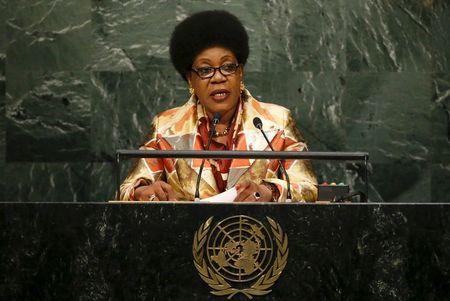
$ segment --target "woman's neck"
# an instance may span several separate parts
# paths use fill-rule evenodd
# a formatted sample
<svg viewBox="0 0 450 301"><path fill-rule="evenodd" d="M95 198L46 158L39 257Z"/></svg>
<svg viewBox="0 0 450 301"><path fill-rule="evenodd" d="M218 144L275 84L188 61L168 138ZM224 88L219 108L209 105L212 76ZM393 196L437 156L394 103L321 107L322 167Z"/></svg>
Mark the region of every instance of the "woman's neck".
<svg viewBox="0 0 450 301"><path fill-rule="evenodd" d="M220 125L229 126L231 123L234 117L237 110L238 105L239 107L239 102L236 107L231 110L228 111L223 113L221 112L220 111L221 115L220 120L218 124ZM213 119L214 113L208 112L206 112L210 121Z"/></svg>

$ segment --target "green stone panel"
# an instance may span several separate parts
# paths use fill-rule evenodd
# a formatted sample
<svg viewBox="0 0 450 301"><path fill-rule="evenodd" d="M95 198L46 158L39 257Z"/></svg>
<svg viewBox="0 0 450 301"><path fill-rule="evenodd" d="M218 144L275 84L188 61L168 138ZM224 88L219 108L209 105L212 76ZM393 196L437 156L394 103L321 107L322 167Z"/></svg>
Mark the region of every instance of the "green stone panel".
<svg viewBox="0 0 450 301"><path fill-rule="evenodd" d="M439 73L437 74L433 74L433 85L434 93L431 111L431 135L432 149L430 161L433 163L441 163L450 164L450 73Z"/></svg>
<svg viewBox="0 0 450 301"><path fill-rule="evenodd" d="M438 16L435 8L440 1L418 1L400 0L396 1L382 0L367 1L353 0L346 1L347 27L346 47L347 51L347 63L349 71L430 71L436 69L436 52L433 46L433 22Z"/></svg>
<svg viewBox="0 0 450 301"><path fill-rule="evenodd" d="M89 190L91 178L90 179L91 164L81 163L35 163L24 162L20 163L7 163L5 171L8 176L8 180L5 184L5 201L30 202L37 202L41 201L52 202L85 202L90 200Z"/></svg>
<svg viewBox="0 0 450 301"><path fill-rule="evenodd" d="M6 46L5 20L6 22L6 0L0 0L0 170L2 171L0 174L0 201L4 201L5 179L5 147L6 143L5 138L5 79L6 81L5 74Z"/></svg>
<svg viewBox="0 0 450 301"><path fill-rule="evenodd" d="M115 165L109 162L102 163L93 163L92 168L90 172L90 178L95 180L91 180L90 189L90 195L89 200L96 202L103 202L109 200L115 200L116 190L116 172ZM120 168L120 174L121 180L124 180L127 175L131 169L135 161L130 159L121 161Z"/></svg>
<svg viewBox="0 0 450 301"><path fill-rule="evenodd" d="M247 85L255 97L267 102L274 102L290 108L299 128L305 136L311 151L367 151L370 155L369 175L371 186L369 190L371 201L387 201L416 202L430 199L430 171L427 163L431 147L430 135L430 116L432 93L431 77L427 74L419 73L351 73L344 75L331 73L293 72L273 75L269 79L264 73L248 72L245 77ZM319 182L345 182L356 190L364 190L364 167L351 164L337 164L333 162L315 162L314 165Z"/></svg>
<svg viewBox="0 0 450 301"><path fill-rule="evenodd" d="M5 81L3 77L0 81L0 170L3 172L0 172L0 201L4 200L5 182L5 148L6 144L5 137Z"/></svg>
<svg viewBox="0 0 450 301"><path fill-rule="evenodd" d="M263 52L262 63L262 70L269 73L291 71L346 71L345 37L346 29L344 1L314 0L278 0L269 2L264 6L263 15L262 40L261 48Z"/></svg>
<svg viewBox="0 0 450 301"><path fill-rule="evenodd" d="M431 133L433 149L432 148L431 190L431 202L450 202L450 189L448 183L450 176L450 77L448 72L433 74L433 86L435 94L433 98L433 104L431 114ZM438 68L448 70L450 58L449 51L449 40L448 36L450 31L444 26L445 22L441 23L437 21L435 23L435 29L439 30L442 36L447 36L446 40L439 38L435 39L435 44L443 56L441 61L442 65ZM442 12L443 19L447 21L447 25L450 19L449 6L447 10Z"/></svg>
<svg viewBox="0 0 450 301"><path fill-rule="evenodd" d="M250 34L250 45L252 52L247 65L253 70L260 70L261 55L260 44L261 46L262 7L259 1L254 0L245 2L201 1L184 1L180 2L168 1L153 2L149 1L143 2L128 1L119 3L108 1L93 1L93 23L96 42L95 63L91 66L92 70L103 71L127 71L144 70L150 66L157 66L169 61L168 45L171 33L176 24L192 13L202 10L211 9L225 9L237 15L243 22Z"/></svg>
<svg viewBox="0 0 450 301"><path fill-rule="evenodd" d="M89 200L94 201L99 201L99 202L116 199L115 197L116 182L114 165L111 163L94 163L90 174L90 178L96 180L91 182L90 189L90 195ZM120 166L125 165L124 163ZM125 169L125 166L122 168Z"/></svg>
<svg viewBox="0 0 450 301"><path fill-rule="evenodd" d="M5 26L6 20L6 6L7 8L6 0L0 0L0 20L1 24L0 29L0 52L4 52L6 47L5 48L6 38Z"/></svg>
<svg viewBox="0 0 450 301"><path fill-rule="evenodd" d="M450 32L449 28L450 20L450 2L441 0L442 1L430 1L434 3L433 8L434 16L432 19L432 25L431 29L432 33L432 39L433 45L435 52L435 66L434 70L439 71L443 71L450 72Z"/></svg>
<svg viewBox="0 0 450 301"><path fill-rule="evenodd" d="M342 104L342 121L343 129L346 134L346 150L365 151L370 153L370 162L375 163L389 163L402 159L422 162L426 162L429 158L431 144L430 137L430 117L432 93L431 76L425 73L385 73L349 73L346 77L346 88Z"/></svg>
<svg viewBox="0 0 450 301"><path fill-rule="evenodd" d="M305 137L311 151L340 151L345 150L345 131L343 130L342 113L342 97L345 87L345 79L340 75L333 73L289 72L274 73L269 76L265 73L261 72L250 72L245 75L245 82L254 97L262 101L279 104L290 109L293 117L297 121L297 126Z"/></svg>
<svg viewBox="0 0 450 301"><path fill-rule="evenodd" d="M89 160L90 156L90 112L92 88L88 72L60 72L51 74L33 73L27 72L8 77L7 88L6 116L7 142L7 161L42 161L49 162L60 161L64 162Z"/></svg>
<svg viewBox="0 0 450 301"><path fill-rule="evenodd" d="M95 87L92 109L91 138L92 150L96 159L100 161L110 161L114 159L116 149L123 148L136 148L144 142L151 128L151 121L156 114L173 107L183 104L189 97L186 82L168 65L139 72L95 72L92 79Z"/></svg>
<svg viewBox="0 0 450 301"><path fill-rule="evenodd" d="M83 70L90 64L92 51L91 6L90 0L69 0L65 1L35 0L21 0L17 1L8 1L6 30L8 43L7 48L7 70L15 72L36 71Z"/></svg>
<svg viewBox="0 0 450 301"><path fill-rule="evenodd" d="M404 203L423 202L429 202L431 198L431 165L427 162L414 161L405 159L403 160L393 160L389 163L373 163L370 168L369 179L370 186L369 191L369 198L371 202L400 202Z"/></svg>
<svg viewBox="0 0 450 301"><path fill-rule="evenodd" d="M132 71L145 69L151 66L158 66L168 61L168 45L170 34L177 22L175 15L175 1L136 1L132 0L120 1L106 1L92 0L93 12L92 16L95 44L94 63L89 67L93 70L100 71Z"/></svg>
<svg viewBox="0 0 450 301"><path fill-rule="evenodd" d="M449 183L450 175L450 163L447 162L445 165L444 163L438 164L431 164L431 202L442 203L450 203L450 187Z"/></svg>
<svg viewBox="0 0 450 301"><path fill-rule="evenodd" d="M6 16L6 0L0 0L0 71L1 69L0 73L3 77L4 75L4 67L6 55L6 42L7 44L5 28Z"/></svg>

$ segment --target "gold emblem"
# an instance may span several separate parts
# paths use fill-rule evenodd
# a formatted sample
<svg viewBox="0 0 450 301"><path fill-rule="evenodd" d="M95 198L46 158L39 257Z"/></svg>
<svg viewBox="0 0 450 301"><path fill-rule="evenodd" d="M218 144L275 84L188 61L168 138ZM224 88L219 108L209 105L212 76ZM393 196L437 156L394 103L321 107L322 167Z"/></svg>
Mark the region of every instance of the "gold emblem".
<svg viewBox="0 0 450 301"><path fill-rule="evenodd" d="M287 263L288 253L288 239L278 223L269 217L265 217L270 225L270 232L263 223L251 217L243 215L237 215L225 219L213 225L213 216L204 222L195 233L193 243L193 252L194 264L200 276L212 289L211 293L220 296L228 296L228 300L240 292L250 299L254 296L264 295L271 292L270 288L280 276Z"/></svg>

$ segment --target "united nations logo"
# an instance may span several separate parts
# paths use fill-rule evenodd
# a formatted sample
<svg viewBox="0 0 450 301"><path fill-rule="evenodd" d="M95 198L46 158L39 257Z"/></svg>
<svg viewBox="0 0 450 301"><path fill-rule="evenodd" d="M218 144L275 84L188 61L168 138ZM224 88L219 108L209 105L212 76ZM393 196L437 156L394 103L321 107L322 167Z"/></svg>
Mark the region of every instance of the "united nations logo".
<svg viewBox="0 0 450 301"><path fill-rule="evenodd" d="M280 276L287 263L288 251L288 237L282 230L279 224L269 217L265 217L270 225L270 232L263 223L251 217L243 215L238 215L224 219L213 225L213 216L203 223L194 235L193 250L194 264L202 279L213 289L210 293L220 296L228 296L228 300L240 292L250 299L256 295L264 295L271 292L270 288Z"/></svg>

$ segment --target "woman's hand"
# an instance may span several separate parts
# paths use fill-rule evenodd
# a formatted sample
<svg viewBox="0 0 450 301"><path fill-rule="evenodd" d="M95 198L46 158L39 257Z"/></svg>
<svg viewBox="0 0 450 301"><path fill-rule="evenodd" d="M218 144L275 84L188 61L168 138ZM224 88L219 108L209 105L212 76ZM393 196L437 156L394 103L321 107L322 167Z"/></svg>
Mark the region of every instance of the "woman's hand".
<svg viewBox="0 0 450 301"><path fill-rule="evenodd" d="M269 188L264 185L259 185L251 181L244 181L244 182L236 185L237 192L238 194L234 202L268 202L272 201L273 195L272 197L272 192Z"/></svg>
<svg viewBox="0 0 450 301"><path fill-rule="evenodd" d="M162 181L157 181L152 184L147 186L141 186L135 189L134 196L136 200L141 201L177 201L176 193L170 185Z"/></svg>

